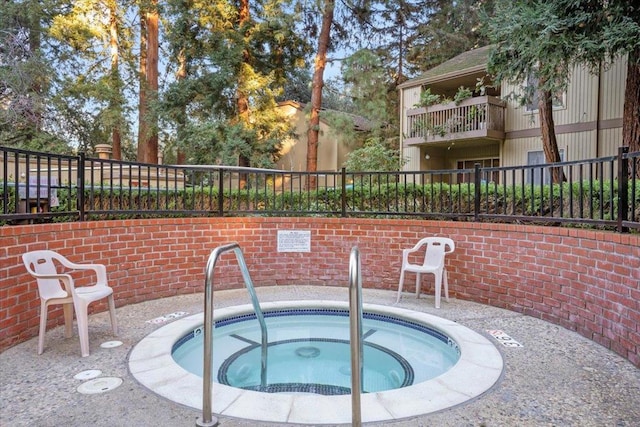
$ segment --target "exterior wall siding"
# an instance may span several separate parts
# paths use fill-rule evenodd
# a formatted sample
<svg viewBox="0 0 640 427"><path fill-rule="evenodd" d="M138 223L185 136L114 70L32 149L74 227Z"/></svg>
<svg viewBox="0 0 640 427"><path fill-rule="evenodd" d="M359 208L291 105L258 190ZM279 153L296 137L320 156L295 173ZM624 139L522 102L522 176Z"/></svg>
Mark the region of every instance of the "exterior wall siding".
<svg viewBox="0 0 640 427"><path fill-rule="evenodd" d="M579 333L621 355L640 368L640 235L577 229L510 224L351 218L257 218L186 218L123 220L48 224L0 227L0 351L36 336L38 332L39 306L36 284L22 265L21 254L30 250L49 249L58 251L75 262L99 262L105 264L118 306L181 294L203 293L205 261L215 247L234 241L240 243L256 286L313 285L347 287L348 265L350 249L357 244L361 253L363 285L368 288L397 290L402 249L412 246L425 235L449 235L456 243L456 251L447 258L450 292L453 297L507 309L542 319ZM306 253L277 253L277 231L287 229L310 230L312 251ZM215 277L222 277L216 290L243 287L242 277L233 257L219 259ZM50 309L48 327L63 324L62 309ZM92 313L107 310L101 300L90 307ZM407 292L412 291L412 280L407 278Z"/></svg>
<svg viewBox="0 0 640 427"><path fill-rule="evenodd" d="M601 108L600 110L601 120L607 120L623 118L623 105L624 93L626 85L626 77L627 73L626 58L621 58L608 67L605 67L601 84Z"/></svg>
<svg viewBox="0 0 640 427"><path fill-rule="evenodd" d="M600 79L584 67L576 67L572 74L570 83L565 94L565 106L554 110L554 121L556 128L559 149L565 151L565 160L581 160L616 155L621 142L622 115L626 74L626 61L622 57L609 67L604 68ZM526 112L525 107L517 105L516 101L509 99L505 126L507 131L502 160L504 166L526 165L528 152L542 150L542 142L539 133L539 116L537 112ZM502 96L508 98L511 93L521 93L516 85L505 83L502 87ZM535 136L518 136L523 131L533 132Z"/></svg>
<svg viewBox="0 0 640 427"><path fill-rule="evenodd" d="M621 57L611 64L603 66L600 76L591 72L587 67L577 66L573 70L569 84L563 98L564 106L554 109L554 119L559 148L565 151L565 160L581 160L616 155L621 142L624 95L626 80L626 57ZM502 147L501 166L516 166L526 164L528 151L542 151L539 117L537 111L529 112L513 98L522 93L518 84L504 83L501 86L501 97L507 101L505 124L506 137ZM412 108L420 99L421 84L414 87L403 88L401 94L401 141L406 134L406 110ZM454 167L453 157L440 155L441 162L426 162L420 159L421 168ZM420 154L415 150L404 149L404 155L408 157ZM410 162L404 170L415 170L415 162ZM470 150L468 156L476 155L476 150ZM479 146L484 143L477 140Z"/></svg>

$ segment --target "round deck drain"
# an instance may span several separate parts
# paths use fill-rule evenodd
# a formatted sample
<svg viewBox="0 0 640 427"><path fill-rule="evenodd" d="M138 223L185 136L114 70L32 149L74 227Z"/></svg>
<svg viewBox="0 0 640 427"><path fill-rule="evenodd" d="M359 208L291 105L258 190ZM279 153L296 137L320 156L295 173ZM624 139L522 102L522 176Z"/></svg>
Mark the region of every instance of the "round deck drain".
<svg viewBox="0 0 640 427"><path fill-rule="evenodd" d="M80 372L74 376L74 379L81 380L89 380L97 377L101 375L103 371L97 370L86 370Z"/></svg>
<svg viewBox="0 0 640 427"><path fill-rule="evenodd" d="M121 378L113 377L103 377L99 378L93 379L82 384L77 388L77 391L83 394L94 394L103 393L114 389L121 385L123 381Z"/></svg>
<svg viewBox="0 0 640 427"><path fill-rule="evenodd" d="M100 346L103 348L112 348L120 346L124 343L120 341L108 341L103 343Z"/></svg>

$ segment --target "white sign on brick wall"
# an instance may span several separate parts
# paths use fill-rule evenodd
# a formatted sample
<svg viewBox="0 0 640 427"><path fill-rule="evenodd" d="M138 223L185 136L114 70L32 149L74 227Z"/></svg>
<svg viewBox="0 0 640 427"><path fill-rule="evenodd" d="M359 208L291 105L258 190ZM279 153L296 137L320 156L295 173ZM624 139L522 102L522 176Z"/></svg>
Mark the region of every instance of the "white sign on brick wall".
<svg viewBox="0 0 640 427"><path fill-rule="evenodd" d="M277 252L310 252L310 236L311 234L309 230L278 230L277 235Z"/></svg>

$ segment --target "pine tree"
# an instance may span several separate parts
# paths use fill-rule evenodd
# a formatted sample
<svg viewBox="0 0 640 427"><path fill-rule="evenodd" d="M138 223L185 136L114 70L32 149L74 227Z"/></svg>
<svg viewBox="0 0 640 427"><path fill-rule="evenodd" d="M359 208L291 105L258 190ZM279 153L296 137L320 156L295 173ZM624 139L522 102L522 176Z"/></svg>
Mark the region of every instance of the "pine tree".
<svg viewBox="0 0 640 427"><path fill-rule="evenodd" d="M235 165L271 167L279 151L279 143L289 131L286 121L277 116L276 99L282 94L286 78L294 68L303 65L306 44L295 31L296 18L290 3L275 0L235 3L222 0L202 3L179 0L171 0L167 6L168 36L172 65L180 64L181 77L169 86L163 98L163 118L177 128L175 146L187 155L187 162L202 161Z"/></svg>
<svg viewBox="0 0 640 427"><path fill-rule="evenodd" d="M457 55L473 48L484 46L488 43L486 36L480 31L482 10L490 12L493 8L493 0L426 0L421 10L427 15L420 20L415 34L410 35L410 46L407 61L415 72L424 72Z"/></svg>

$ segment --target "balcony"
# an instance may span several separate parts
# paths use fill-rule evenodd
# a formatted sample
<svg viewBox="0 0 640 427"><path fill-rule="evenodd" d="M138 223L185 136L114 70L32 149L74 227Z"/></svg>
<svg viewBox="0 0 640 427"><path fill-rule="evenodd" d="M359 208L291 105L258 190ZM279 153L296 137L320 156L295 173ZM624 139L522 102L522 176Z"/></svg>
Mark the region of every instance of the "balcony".
<svg viewBox="0 0 640 427"><path fill-rule="evenodd" d="M457 105L453 102L425 107L411 109L407 110L407 122L405 144L410 145L467 140L504 140L505 131L505 112L506 102L492 96L481 96L467 99Z"/></svg>

